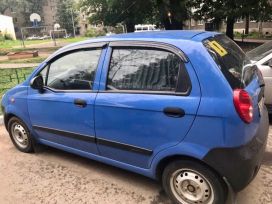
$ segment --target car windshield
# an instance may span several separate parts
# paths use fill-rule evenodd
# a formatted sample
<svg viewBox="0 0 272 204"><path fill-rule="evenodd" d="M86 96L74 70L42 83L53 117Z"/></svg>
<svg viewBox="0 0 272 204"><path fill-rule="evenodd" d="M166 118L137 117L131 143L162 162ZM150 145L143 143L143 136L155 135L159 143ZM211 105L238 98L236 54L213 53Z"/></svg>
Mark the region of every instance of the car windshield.
<svg viewBox="0 0 272 204"><path fill-rule="evenodd" d="M248 58L238 45L237 45L230 39L224 35L217 35L207 39L203 41L204 46L205 46L210 54L211 55L228 82L233 89L242 88L248 85L251 81L253 77L254 73L254 69L252 69L252 64L251 66L250 61Z"/></svg>
<svg viewBox="0 0 272 204"><path fill-rule="evenodd" d="M272 40L268 42L267 42L260 46L259 46L256 48L248 52L247 53L248 56L250 60L254 61L258 61L262 59L272 53Z"/></svg>

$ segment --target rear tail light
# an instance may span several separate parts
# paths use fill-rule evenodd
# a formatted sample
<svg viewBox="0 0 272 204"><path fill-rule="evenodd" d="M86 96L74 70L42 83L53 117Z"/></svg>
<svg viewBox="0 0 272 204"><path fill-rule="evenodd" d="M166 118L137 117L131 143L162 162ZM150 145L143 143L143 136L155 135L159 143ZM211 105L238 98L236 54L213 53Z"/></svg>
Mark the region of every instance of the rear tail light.
<svg viewBox="0 0 272 204"><path fill-rule="evenodd" d="M245 90L241 89L238 89L234 90L234 105L238 114L242 120L246 123L248 123L252 122L253 118L253 106L252 101L250 96Z"/></svg>

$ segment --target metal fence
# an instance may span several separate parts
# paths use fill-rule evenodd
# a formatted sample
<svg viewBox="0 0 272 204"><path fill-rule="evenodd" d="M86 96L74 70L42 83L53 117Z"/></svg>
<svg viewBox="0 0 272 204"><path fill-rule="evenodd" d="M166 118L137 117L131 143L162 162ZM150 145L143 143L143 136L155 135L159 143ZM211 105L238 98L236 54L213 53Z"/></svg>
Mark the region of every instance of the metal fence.
<svg viewBox="0 0 272 204"><path fill-rule="evenodd" d="M13 69L0 69L0 101L1 103L2 96L5 92L18 84L24 81L30 74L33 70L33 68L15 68ZM1 115L1 111L0 109L0 113Z"/></svg>

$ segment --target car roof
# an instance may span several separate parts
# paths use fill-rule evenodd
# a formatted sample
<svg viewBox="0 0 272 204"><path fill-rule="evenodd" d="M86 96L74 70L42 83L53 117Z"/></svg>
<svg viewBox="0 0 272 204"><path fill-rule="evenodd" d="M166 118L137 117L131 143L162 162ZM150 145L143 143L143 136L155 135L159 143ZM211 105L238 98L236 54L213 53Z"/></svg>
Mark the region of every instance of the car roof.
<svg viewBox="0 0 272 204"><path fill-rule="evenodd" d="M112 38L112 39L116 38L120 40L121 39L132 38L136 39L140 39L144 38L147 39L149 38L154 40L155 39L180 39L187 40L192 39L197 35L204 33L205 33L205 31L189 30L179 30L171 31L167 30L169 31L157 31L141 32L131 33L119 34L105 37L108 38Z"/></svg>
<svg viewBox="0 0 272 204"><path fill-rule="evenodd" d="M138 32L133 33L117 34L113 34L113 35L94 38L76 43L72 44L73 45L78 45L87 43L98 42L107 42L127 40L135 40L152 41L165 42L169 41L178 40L201 41L206 38L219 34L219 33L215 32L211 32L195 30L175 30L169 31L160 31Z"/></svg>
<svg viewBox="0 0 272 204"><path fill-rule="evenodd" d="M182 42L186 41L187 42L189 41L193 43L194 42L200 42L205 39L219 34L221 33L195 30L170 30L172 31L166 30L168 31L158 31L140 32L120 34L115 34L108 36L103 36L95 38L90 38L90 39L79 42L74 43L67 45L55 52L52 56L47 59L48 60L52 59L55 56L65 51L75 49L73 48L84 46L88 46L93 43L105 43L117 41L148 41L166 43L174 44L177 42Z"/></svg>

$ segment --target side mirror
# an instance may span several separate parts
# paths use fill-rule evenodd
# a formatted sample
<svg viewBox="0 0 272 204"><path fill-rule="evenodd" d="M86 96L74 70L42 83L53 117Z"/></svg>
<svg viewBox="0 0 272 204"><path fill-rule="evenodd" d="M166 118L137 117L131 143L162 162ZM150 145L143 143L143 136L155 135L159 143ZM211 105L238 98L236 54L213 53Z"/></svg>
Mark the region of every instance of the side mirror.
<svg viewBox="0 0 272 204"><path fill-rule="evenodd" d="M37 90L41 93L45 92L44 91L44 84L43 77L40 75L39 75L35 76L35 77L31 79L30 83L30 87Z"/></svg>

